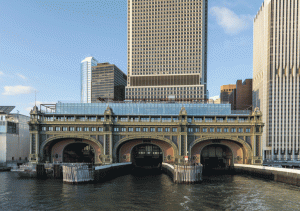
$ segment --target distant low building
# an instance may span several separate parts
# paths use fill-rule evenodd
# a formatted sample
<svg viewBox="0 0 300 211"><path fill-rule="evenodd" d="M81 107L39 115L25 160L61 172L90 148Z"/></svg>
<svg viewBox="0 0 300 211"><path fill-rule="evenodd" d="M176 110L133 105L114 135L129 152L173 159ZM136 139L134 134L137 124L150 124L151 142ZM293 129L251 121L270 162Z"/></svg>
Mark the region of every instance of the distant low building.
<svg viewBox="0 0 300 211"><path fill-rule="evenodd" d="M221 104L221 98L217 98L219 99L214 100L214 104Z"/></svg>
<svg viewBox="0 0 300 211"><path fill-rule="evenodd" d="M229 102L229 95L230 95L232 91L236 89L236 85L234 84L230 84L228 85L222 85L221 87L220 94L221 104L228 104Z"/></svg>
<svg viewBox="0 0 300 211"><path fill-rule="evenodd" d="M15 106L0 106L0 164L10 164L15 162L20 163L27 162L30 150L29 127L27 123L30 119L29 117L21 114L11 113Z"/></svg>

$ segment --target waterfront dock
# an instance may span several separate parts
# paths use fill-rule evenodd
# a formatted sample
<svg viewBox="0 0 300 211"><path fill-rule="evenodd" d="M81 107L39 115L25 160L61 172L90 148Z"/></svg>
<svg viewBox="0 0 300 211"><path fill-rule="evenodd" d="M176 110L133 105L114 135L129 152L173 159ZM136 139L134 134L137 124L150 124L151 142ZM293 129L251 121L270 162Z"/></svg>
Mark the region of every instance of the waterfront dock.
<svg viewBox="0 0 300 211"><path fill-rule="evenodd" d="M245 174L257 177L273 180L273 181L285 183L293 185L300 186L300 170L298 169L281 168L275 167L259 166L255 165L235 164L234 167L236 173L241 174Z"/></svg>
<svg viewBox="0 0 300 211"><path fill-rule="evenodd" d="M173 165L166 163L162 163L162 170L172 178L174 183L186 184L190 184L197 183L202 181L202 165L195 165L197 166L191 165Z"/></svg>

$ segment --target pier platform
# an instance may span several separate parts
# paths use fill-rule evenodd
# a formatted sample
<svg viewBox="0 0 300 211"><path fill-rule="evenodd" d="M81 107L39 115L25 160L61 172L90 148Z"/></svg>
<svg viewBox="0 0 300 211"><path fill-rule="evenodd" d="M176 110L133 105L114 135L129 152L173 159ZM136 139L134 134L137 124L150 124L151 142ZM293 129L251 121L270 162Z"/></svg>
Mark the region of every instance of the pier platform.
<svg viewBox="0 0 300 211"><path fill-rule="evenodd" d="M298 169L281 168L273 167L262 166L252 165L239 164L235 164L234 167L236 173L241 174L245 174L249 175L263 178L273 180L273 181L285 183L293 185L300 186L300 170Z"/></svg>
<svg viewBox="0 0 300 211"><path fill-rule="evenodd" d="M166 163L162 163L162 170L168 175L172 178L174 183L186 184L190 184L197 183L202 181L202 167L201 165L197 166L189 165L173 165Z"/></svg>

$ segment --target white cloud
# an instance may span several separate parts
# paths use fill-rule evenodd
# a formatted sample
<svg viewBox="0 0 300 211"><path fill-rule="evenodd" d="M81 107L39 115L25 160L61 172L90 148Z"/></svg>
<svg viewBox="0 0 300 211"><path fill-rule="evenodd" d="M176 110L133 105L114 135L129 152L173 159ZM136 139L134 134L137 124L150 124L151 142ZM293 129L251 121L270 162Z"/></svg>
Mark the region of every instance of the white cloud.
<svg viewBox="0 0 300 211"><path fill-rule="evenodd" d="M225 7L212 7L210 11L212 15L216 17L217 21L217 22L225 31L225 33L233 35L238 33L248 28L252 25L253 21L253 17L250 15L238 15L229 9Z"/></svg>
<svg viewBox="0 0 300 211"><path fill-rule="evenodd" d="M27 94L34 93L32 92L36 91L33 87L27 86L17 85L19 86L4 86L4 90L6 90L1 94L6 95L12 95Z"/></svg>
<svg viewBox="0 0 300 211"><path fill-rule="evenodd" d="M209 98L215 100L219 99L219 95L215 96Z"/></svg>
<svg viewBox="0 0 300 211"><path fill-rule="evenodd" d="M18 76L25 80L27 79L24 75L20 74L17 74L17 76Z"/></svg>

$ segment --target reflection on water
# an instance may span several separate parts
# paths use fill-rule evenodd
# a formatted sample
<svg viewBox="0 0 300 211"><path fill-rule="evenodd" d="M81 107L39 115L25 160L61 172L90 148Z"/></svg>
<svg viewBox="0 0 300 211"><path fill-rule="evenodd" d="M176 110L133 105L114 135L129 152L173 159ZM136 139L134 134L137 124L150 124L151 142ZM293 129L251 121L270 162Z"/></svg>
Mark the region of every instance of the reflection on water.
<svg viewBox="0 0 300 211"><path fill-rule="evenodd" d="M63 184L61 180L52 180L20 179L10 172L2 172L0 175L0 210L95 210L228 210L299 210L300 204L300 188L276 182L241 176L215 176L205 177L201 184L189 185L184 185L174 184L168 176L163 174L155 174L151 175L141 174L136 174L123 176L104 183L95 184L73 185Z"/></svg>

